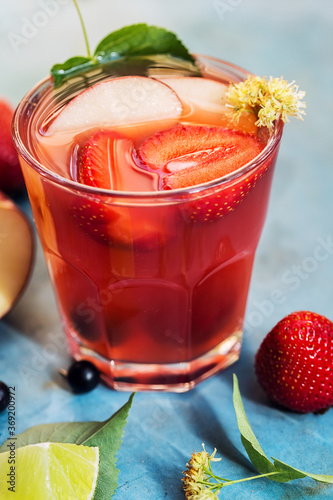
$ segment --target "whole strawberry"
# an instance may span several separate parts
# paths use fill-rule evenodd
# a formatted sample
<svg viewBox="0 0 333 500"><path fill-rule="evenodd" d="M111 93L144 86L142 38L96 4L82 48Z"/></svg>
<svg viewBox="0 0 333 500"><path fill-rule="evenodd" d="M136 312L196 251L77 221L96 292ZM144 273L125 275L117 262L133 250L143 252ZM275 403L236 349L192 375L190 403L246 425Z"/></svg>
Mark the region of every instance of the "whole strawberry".
<svg viewBox="0 0 333 500"><path fill-rule="evenodd" d="M306 311L301 311L290 314L280 321L267 335L263 341L256 355L255 362L255 367L258 380L270 399L283 406L295 411L305 413L321 411L333 405L333 323L325 317L318 314Z"/></svg>
<svg viewBox="0 0 333 500"><path fill-rule="evenodd" d="M13 115L13 110L9 104L0 98L0 189L8 194L14 193L20 191L24 185L24 181L19 162L17 153L14 146L11 134L11 123Z"/></svg>

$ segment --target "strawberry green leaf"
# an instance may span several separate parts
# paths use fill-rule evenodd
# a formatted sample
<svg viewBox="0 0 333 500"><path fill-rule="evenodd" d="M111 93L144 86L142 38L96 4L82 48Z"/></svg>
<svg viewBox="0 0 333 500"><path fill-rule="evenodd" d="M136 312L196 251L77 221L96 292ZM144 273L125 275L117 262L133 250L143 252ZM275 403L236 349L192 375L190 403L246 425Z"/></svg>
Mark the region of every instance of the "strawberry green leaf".
<svg viewBox="0 0 333 500"><path fill-rule="evenodd" d="M111 58L116 54L122 56L164 54L169 54L175 57L179 57L189 61L194 62L194 58L175 34L163 28L140 23L135 25L127 26L112 33L105 37L98 45L94 54L95 58L104 62Z"/></svg>
<svg viewBox="0 0 333 500"><path fill-rule="evenodd" d="M298 477L309 477L319 482L328 483L333 484L333 476L331 475L325 475L308 473L295 468L277 459L273 458L274 462L274 465L281 470L283 470L292 475L297 474L301 475ZM292 476L291 479L295 479Z"/></svg>

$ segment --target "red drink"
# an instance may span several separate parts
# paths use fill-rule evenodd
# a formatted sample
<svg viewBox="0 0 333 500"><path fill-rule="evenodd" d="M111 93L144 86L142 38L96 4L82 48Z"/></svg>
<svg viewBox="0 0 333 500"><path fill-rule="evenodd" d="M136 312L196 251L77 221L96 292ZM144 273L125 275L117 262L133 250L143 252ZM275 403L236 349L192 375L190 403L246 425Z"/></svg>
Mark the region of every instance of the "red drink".
<svg viewBox="0 0 333 500"><path fill-rule="evenodd" d="M98 365L108 383L117 389L150 389L184 391L239 358L243 321L254 256L265 218L273 172L282 129L280 123L270 139L261 137L259 156L236 171L231 171L222 178L209 179L207 183L177 188L183 166L171 160L166 167L156 167L142 161L152 150L151 143L161 139L161 152L165 136L172 144L194 127L201 132L203 127L215 130L217 126L231 128L232 124L219 107L208 109L183 101L180 117L106 127L110 136L107 149L112 169L108 169L107 190L89 177L87 168L81 173L79 167L82 155L86 161L92 139L100 141L99 131L105 124L50 134L53 118L66 102L90 83L79 81L72 85L60 96L54 96L49 81L30 92L27 102L20 105L15 122L22 164L34 216L45 254L70 350L75 357L89 359ZM246 75L241 69L213 59L201 58L204 77L225 84L242 80ZM257 132L252 119L242 121L238 128L255 136ZM211 154L218 154L218 146L204 152L203 161L213 163ZM198 156L185 155L181 161L195 162ZM208 101L204 95L194 101Z"/></svg>

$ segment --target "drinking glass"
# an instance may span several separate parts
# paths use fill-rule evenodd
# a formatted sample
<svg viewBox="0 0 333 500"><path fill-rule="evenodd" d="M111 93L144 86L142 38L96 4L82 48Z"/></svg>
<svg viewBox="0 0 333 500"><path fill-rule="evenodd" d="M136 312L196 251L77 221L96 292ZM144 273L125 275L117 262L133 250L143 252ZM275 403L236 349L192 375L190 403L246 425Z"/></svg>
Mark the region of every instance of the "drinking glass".
<svg viewBox="0 0 333 500"><path fill-rule="evenodd" d="M146 390L185 391L236 361L240 354L244 316L254 257L266 215L273 173L283 129L283 122L278 122L271 137L263 129L259 133L267 144L259 156L233 173L205 184L176 190L141 193L110 191L81 184L53 168L40 155L36 138L37 132L63 105L88 86L98 81L94 78L76 77L59 91L55 91L49 78L36 85L19 104L13 122L13 137L19 154L34 217L54 291L62 324L72 356L77 359L88 359L98 367L106 383L118 390ZM232 64L205 56L197 56L204 76L223 82L238 82L249 76L246 71ZM99 74L98 79L107 77Z"/></svg>

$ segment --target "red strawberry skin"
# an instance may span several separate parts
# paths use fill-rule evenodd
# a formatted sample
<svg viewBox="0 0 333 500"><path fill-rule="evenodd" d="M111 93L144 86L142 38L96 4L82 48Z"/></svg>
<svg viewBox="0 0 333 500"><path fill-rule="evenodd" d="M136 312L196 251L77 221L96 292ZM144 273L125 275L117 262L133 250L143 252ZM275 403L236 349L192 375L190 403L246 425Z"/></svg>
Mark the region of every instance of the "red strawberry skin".
<svg viewBox="0 0 333 500"><path fill-rule="evenodd" d="M78 181L83 184L99 188L112 189L117 189L117 180L115 177L115 172L112 171L113 161L116 153L115 148L115 140L121 136L113 131L100 129L96 131L85 143L78 151L77 160L77 173Z"/></svg>
<svg viewBox="0 0 333 500"><path fill-rule="evenodd" d="M256 157L265 146L253 135L217 127L196 126L190 125L181 125L165 131L160 132L149 138L143 143L139 150L139 157L152 168L161 168L171 174L164 176L163 185L164 189L176 189L194 186L217 179L238 169Z"/></svg>
<svg viewBox="0 0 333 500"><path fill-rule="evenodd" d="M301 311L290 314L280 321L267 335L263 341L256 355L255 362L255 368L258 380L260 384L270 399L282 406L296 412L304 413L317 412L328 408L333 405L333 323L323 316L309 311Z"/></svg>
<svg viewBox="0 0 333 500"><path fill-rule="evenodd" d="M71 218L77 227L95 240L104 245L115 246L132 246L149 249L160 244L161 237L160 221L152 215L140 218L141 209L137 207L136 209L117 204L116 197L97 196L93 195L89 198L78 198L72 206L70 212ZM132 141L116 132L106 129L98 129L83 140L76 153L76 177L80 183L97 188L122 191L131 191L130 186L136 186L137 176L143 177L147 174L133 170L128 159L123 157L122 147L126 151L134 148Z"/></svg>
<svg viewBox="0 0 333 500"><path fill-rule="evenodd" d="M140 146L138 153L142 161L151 168L157 168L162 170L162 188L167 190L190 187L214 180L231 173L248 163L261 153L266 145L253 135L217 127L212 127L188 125L186 126L177 126L165 131L160 132L149 138ZM246 176L239 182L235 182L230 189L219 190L219 193L188 204L184 209L184 217L189 220L212 222L234 210L270 166L268 161L264 168Z"/></svg>
<svg viewBox="0 0 333 500"><path fill-rule="evenodd" d="M5 193L10 194L20 191L24 186L24 181L17 153L15 149L11 134L11 123L13 116L13 108L5 101L0 98L0 190L4 191Z"/></svg>
<svg viewBox="0 0 333 500"><path fill-rule="evenodd" d="M257 156L264 149L264 143L253 135L221 128L192 125L178 125L170 129L155 133L143 142L138 152L134 151L134 144L126 137L107 129L99 129L83 139L76 152L76 175L79 182L93 187L123 191L132 191L128 188L130 180L134 188L142 183L142 177L148 179L151 174L157 182L160 177L160 189L167 191L181 187L188 183L196 185L222 176L236 170ZM101 243L115 244L120 243L127 245L134 241L143 245L153 246L151 240L158 241L160 232L155 222L144 225L144 221L134 227L131 218L124 208L121 210L97 199L73 207L72 216L79 227ZM243 201L259 180L272 165L271 160L249 175L243 175L229 185L210 192L203 197L190 199L179 207L182 218L189 222L193 221L212 222L230 213ZM122 155L121 144L131 143L133 165ZM135 176L141 176L137 183Z"/></svg>

